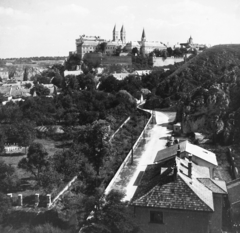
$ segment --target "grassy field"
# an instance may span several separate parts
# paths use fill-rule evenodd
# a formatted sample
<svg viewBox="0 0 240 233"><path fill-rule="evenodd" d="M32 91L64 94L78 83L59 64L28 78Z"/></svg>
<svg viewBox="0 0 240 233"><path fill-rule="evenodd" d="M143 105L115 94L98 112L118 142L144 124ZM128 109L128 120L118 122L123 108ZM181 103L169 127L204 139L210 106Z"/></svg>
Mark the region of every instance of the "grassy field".
<svg viewBox="0 0 240 233"><path fill-rule="evenodd" d="M50 139L35 139L34 143L35 142L40 143L43 145L47 152L50 157L52 157L53 156L55 152L62 150L62 149L57 148L57 145L61 144L60 143Z"/></svg>
<svg viewBox="0 0 240 233"><path fill-rule="evenodd" d="M44 193L44 191L37 186L36 187L36 182L32 174L20 168L18 168L18 164L21 159L27 156L26 153L20 153L16 154L4 154L6 155L0 157L0 160L2 160L6 163L12 166L16 169L16 173L20 181L20 185L19 185L18 189L13 191L13 195L15 199L17 198L17 194L21 193L24 197L28 196L32 196L36 193L39 193L40 195ZM35 139L34 143L35 142L41 143L45 148L49 156L51 157L53 156L55 152L63 150L61 149L63 148L59 148L63 142L51 140L52 139Z"/></svg>

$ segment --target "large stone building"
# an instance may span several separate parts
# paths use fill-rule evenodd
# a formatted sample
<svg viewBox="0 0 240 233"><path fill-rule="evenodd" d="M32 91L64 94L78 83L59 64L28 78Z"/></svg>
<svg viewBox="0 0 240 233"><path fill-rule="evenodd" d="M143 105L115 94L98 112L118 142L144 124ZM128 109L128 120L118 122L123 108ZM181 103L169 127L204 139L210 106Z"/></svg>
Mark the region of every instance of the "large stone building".
<svg viewBox="0 0 240 233"><path fill-rule="evenodd" d="M120 32L117 29L116 25L115 24L112 34L112 40L108 40L102 39L98 36L91 36L81 35L80 38L76 39L76 52L82 59L86 53L91 53L101 51L100 47L102 43L106 45L102 46L105 47L104 52L107 55L113 55L116 51L118 48L125 51L126 52L131 52L133 48L136 48L141 51L143 55L148 54L154 50L154 49L158 49L161 50L166 49L166 48L163 43L159 42L151 42L146 40L146 36L145 31L143 28L142 36L140 41L133 41L127 42L126 39L126 31L124 25L122 25Z"/></svg>

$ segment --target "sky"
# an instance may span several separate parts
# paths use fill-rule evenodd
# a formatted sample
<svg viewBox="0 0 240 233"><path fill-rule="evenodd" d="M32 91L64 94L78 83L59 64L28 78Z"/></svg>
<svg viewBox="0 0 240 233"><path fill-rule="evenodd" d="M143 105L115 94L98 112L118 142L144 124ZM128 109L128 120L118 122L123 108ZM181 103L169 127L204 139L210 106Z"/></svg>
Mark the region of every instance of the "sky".
<svg viewBox="0 0 240 233"><path fill-rule="evenodd" d="M224 44L240 44L240 0L131 0L123 0L119 1L113 0L31 0L0 0L0 58L43 56L68 56L69 51L76 51L75 41L80 35L99 36L104 39L108 40L112 39L112 33L115 23L119 32L123 23L126 30L126 41L139 41L144 27L147 41L158 41L173 44L186 42L191 35L194 43L211 45Z"/></svg>

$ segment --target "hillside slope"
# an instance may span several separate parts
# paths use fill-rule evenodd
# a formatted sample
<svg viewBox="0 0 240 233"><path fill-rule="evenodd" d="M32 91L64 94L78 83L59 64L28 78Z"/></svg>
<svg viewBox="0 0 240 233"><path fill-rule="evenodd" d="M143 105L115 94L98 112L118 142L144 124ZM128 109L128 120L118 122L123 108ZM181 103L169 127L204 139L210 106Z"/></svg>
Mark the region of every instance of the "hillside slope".
<svg viewBox="0 0 240 233"><path fill-rule="evenodd" d="M192 59L173 73L158 86L158 91L168 95L173 100L180 99L177 109L177 117L176 121L182 122L183 131L184 133L195 132L201 132L209 135L214 141L223 142L225 145L231 143L240 139L240 45L219 45L208 49Z"/></svg>

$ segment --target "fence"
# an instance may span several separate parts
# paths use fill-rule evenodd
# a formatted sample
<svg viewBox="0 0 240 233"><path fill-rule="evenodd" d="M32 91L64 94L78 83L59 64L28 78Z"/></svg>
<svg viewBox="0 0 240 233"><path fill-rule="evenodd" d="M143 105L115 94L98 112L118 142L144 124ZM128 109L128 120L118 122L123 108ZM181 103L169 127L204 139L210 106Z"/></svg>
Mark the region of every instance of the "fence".
<svg viewBox="0 0 240 233"><path fill-rule="evenodd" d="M49 204L49 208L53 208L55 205L58 199L70 188L73 183L77 178L79 176L75 176L65 187L53 200L51 204Z"/></svg>
<svg viewBox="0 0 240 233"><path fill-rule="evenodd" d="M151 112L151 115L145 126L140 135L136 141L132 148L129 152L128 155L127 155L119 168L110 182L105 190L105 194L108 194L113 183L114 183L115 177L117 177L122 169L126 164L132 155L132 152L133 154L135 150L138 145L138 144L142 138L145 132L145 131L152 120L153 115ZM147 111L140 109L142 108L138 108L138 109L143 111L145 112Z"/></svg>
<svg viewBox="0 0 240 233"><path fill-rule="evenodd" d="M111 143L111 141L118 132L130 119L130 117L128 117L120 126L113 134L110 138L109 140Z"/></svg>

